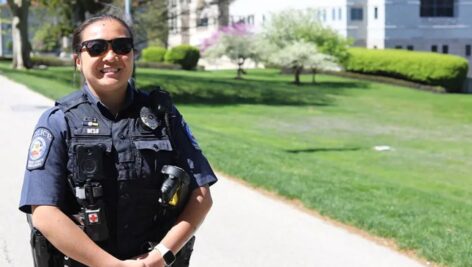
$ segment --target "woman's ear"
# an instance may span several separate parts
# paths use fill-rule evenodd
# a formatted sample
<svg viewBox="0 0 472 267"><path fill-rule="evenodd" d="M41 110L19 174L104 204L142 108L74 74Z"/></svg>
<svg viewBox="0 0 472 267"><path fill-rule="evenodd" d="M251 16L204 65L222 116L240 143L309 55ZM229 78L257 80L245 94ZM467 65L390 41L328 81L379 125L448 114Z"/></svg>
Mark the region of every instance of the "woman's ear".
<svg viewBox="0 0 472 267"><path fill-rule="evenodd" d="M74 54L73 57L76 69L79 71L81 71L81 63L80 56L78 54Z"/></svg>

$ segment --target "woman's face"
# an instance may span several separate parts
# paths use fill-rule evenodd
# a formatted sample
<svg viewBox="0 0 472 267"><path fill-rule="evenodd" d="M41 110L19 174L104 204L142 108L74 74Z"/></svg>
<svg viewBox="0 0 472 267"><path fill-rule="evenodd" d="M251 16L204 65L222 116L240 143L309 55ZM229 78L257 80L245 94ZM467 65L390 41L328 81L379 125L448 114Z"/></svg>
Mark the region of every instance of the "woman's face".
<svg viewBox="0 0 472 267"><path fill-rule="evenodd" d="M126 89L128 80L131 77L133 69L133 50L127 54L123 55L116 54L112 49L109 43L107 51L100 55L93 57L84 49L77 55L75 62L78 69L82 72L89 87L97 94L109 92L113 92ZM82 42L97 39L112 40L116 38L130 37L127 29L118 21L111 19L104 19L93 23L89 25L82 31L81 36Z"/></svg>

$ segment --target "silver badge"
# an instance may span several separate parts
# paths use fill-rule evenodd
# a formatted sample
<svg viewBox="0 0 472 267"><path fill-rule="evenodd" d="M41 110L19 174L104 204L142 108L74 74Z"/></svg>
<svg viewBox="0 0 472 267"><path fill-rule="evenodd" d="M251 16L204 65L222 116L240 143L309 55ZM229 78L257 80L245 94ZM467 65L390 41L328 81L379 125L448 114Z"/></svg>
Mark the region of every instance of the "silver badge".
<svg viewBox="0 0 472 267"><path fill-rule="evenodd" d="M158 128L159 124L159 123L155 114L147 107L142 107L140 111L140 118L142 123L146 126L152 130L156 130Z"/></svg>

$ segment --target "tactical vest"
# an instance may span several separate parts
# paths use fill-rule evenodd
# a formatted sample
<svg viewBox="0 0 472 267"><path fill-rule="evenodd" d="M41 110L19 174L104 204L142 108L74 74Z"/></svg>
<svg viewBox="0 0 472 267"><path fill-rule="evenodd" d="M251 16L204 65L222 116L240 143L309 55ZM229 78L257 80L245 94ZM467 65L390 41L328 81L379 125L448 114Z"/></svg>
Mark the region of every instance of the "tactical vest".
<svg viewBox="0 0 472 267"><path fill-rule="evenodd" d="M106 118L101 114L97 106L89 100L84 92L79 91L61 99L56 103L64 113L68 128L67 144L68 150L68 157L67 168L70 175L68 179L72 189L78 200L84 181L84 176L89 169L98 170L102 177L97 178L101 187L100 192L105 207L106 225L108 233L106 240L101 240L96 243L117 258L126 259L146 252L148 242L158 242L174 223L177 215L168 212L164 212L159 208L158 199L159 190L163 179L161 172L162 166L176 164L176 156L171 136L171 120L174 115L170 112L172 105L168 96L160 91L156 91L148 95L141 92L135 93L135 99L129 108L121 115L119 120L113 121ZM87 161L88 152L84 152L79 148L92 146L99 147L99 161L93 166L93 161Z"/></svg>

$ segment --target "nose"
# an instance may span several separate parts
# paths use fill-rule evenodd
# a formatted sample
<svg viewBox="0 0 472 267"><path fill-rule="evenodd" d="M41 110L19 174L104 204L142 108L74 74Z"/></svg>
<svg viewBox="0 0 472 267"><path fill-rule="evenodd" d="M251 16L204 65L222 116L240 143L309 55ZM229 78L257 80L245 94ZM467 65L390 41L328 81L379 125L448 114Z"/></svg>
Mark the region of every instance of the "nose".
<svg viewBox="0 0 472 267"><path fill-rule="evenodd" d="M110 45L108 48L108 49L105 54L103 58L104 60L109 61L114 61L116 60L118 55L113 51L113 48L112 50Z"/></svg>

